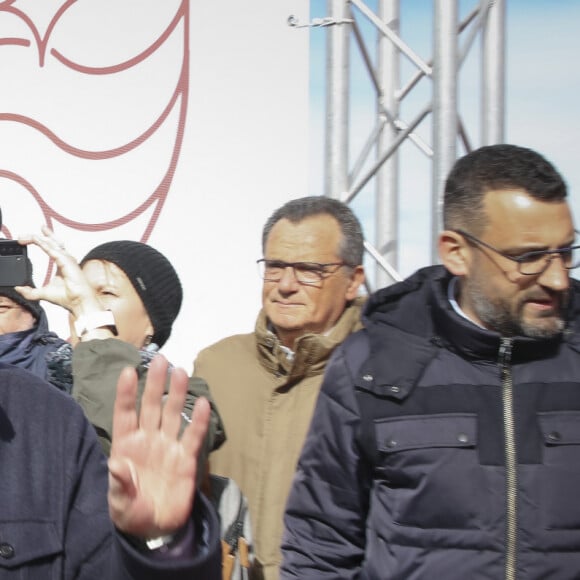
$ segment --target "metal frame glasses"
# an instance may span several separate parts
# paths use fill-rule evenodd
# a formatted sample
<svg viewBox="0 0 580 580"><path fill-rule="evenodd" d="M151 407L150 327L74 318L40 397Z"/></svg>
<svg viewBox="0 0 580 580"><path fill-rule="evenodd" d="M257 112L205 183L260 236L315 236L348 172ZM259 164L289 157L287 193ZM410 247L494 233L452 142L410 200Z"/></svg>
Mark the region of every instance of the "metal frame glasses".
<svg viewBox="0 0 580 580"><path fill-rule="evenodd" d="M321 263L313 262L287 262L279 260L270 260L263 258L256 261L260 277L266 281L277 282L281 280L287 268L292 268L294 276L299 283L307 285L315 285L321 283L323 279L335 273L342 267L348 267L348 264L341 262Z"/></svg>
<svg viewBox="0 0 580 580"><path fill-rule="evenodd" d="M543 250L526 252L517 256L510 255L496 248L473 235L461 229L456 229L455 232L461 235L474 244L482 246L511 261L517 264L518 272L523 275L541 275L549 266L555 256L559 256L565 269L570 270L580 266L580 245L576 245L564 248L553 250Z"/></svg>

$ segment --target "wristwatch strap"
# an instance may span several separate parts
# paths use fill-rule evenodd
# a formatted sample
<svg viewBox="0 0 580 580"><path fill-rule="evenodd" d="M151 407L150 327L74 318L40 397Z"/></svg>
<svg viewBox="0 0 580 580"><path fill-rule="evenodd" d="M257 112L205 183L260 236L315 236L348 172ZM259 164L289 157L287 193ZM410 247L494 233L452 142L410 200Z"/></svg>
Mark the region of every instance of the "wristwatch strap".
<svg viewBox="0 0 580 580"><path fill-rule="evenodd" d="M175 534L172 534L163 536L146 540L146 545L149 550L158 550L163 548L167 548L175 539Z"/></svg>
<svg viewBox="0 0 580 580"><path fill-rule="evenodd" d="M103 311L98 311L90 313L86 315L81 315L74 323L75 332L79 338L88 332L100 328L108 328L112 331L114 335L117 335L117 331L114 316L111 310L105 310Z"/></svg>

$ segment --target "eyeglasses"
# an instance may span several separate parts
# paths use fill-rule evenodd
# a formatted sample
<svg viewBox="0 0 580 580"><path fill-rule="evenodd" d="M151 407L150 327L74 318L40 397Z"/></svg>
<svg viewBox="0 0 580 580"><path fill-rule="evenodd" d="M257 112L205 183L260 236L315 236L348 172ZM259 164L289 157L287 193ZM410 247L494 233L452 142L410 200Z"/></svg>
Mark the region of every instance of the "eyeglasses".
<svg viewBox="0 0 580 580"><path fill-rule="evenodd" d="M458 229L453 231L455 231L473 243L484 247L516 263L520 274L525 275L541 275L549 266L552 260L558 255L562 261L563 267L568 270L576 268L580 266L580 245L573 246L554 250L546 250L526 252L517 256L510 255L503 252L463 230Z"/></svg>
<svg viewBox="0 0 580 580"><path fill-rule="evenodd" d="M257 262L259 274L265 281L278 282L282 277L286 268L292 268L295 278L299 283L307 285L314 285L318 284L325 278L335 273L342 267L348 267L348 265L342 262L325 263L307 262L293 262L293 263L277 260L259 259Z"/></svg>

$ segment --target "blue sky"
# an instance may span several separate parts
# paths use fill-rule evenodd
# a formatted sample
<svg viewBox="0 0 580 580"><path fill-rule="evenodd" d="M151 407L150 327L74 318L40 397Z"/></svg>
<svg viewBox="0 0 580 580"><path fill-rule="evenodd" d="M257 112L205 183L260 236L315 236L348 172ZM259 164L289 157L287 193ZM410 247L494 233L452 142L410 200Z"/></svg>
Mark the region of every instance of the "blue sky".
<svg viewBox="0 0 580 580"><path fill-rule="evenodd" d="M506 0L506 120L505 141L533 148L546 156L563 174L568 184L576 222L580 224L580 162L576 138L580 133L580 115L577 104L580 93L580 75L575 68L580 48L580 3L576 0ZM409 143L402 148L400 158L401 176L399 214L399 271L403 276L431 262L430 222L431 163ZM323 193L325 28L312 28L311 33L311 142L310 187L312 195ZM351 70L353 81L351 88L351 159L356 157L374 119L374 99L368 78L356 50L352 53ZM432 0L401 0L401 36L423 59L430 60L432 53ZM479 68L478 48L474 47L460 72L459 94L461 114L467 126L473 146L479 146ZM402 105L401 117L408 122L431 98L431 82L425 78ZM367 187L352 203L363 224L367 237L373 242L374 236L372 187ZM311 0L311 18L327 16L326 0ZM431 125L429 119L417 129L426 142L431 143ZM461 0L459 4L460 19L478 3L474 0ZM403 82L412 74L411 67L403 62L401 76ZM365 25L366 35L370 38L373 28ZM367 5L375 9L376 3L368 0Z"/></svg>

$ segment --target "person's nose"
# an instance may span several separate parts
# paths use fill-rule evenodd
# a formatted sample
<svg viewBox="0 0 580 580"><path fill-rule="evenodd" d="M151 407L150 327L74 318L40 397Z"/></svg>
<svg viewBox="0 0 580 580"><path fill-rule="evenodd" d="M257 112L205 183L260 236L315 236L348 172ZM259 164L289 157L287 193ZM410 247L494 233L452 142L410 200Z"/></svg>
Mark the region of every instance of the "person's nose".
<svg viewBox="0 0 580 580"><path fill-rule="evenodd" d="M543 286L549 288L555 291L564 291L568 289L570 285L569 270L564 267L564 263L561 254L553 254L550 258L549 263L545 271L543 272L538 281Z"/></svg>
<svg viewBox="0 0 580 580"><path fill-rule="evenodd" d="M296 292L299 286L299 283L296 277L294 270L292 266L287 266L283 271L280 279L278 282L278 288L280 292L285 293L289 293Z"/></svg>

